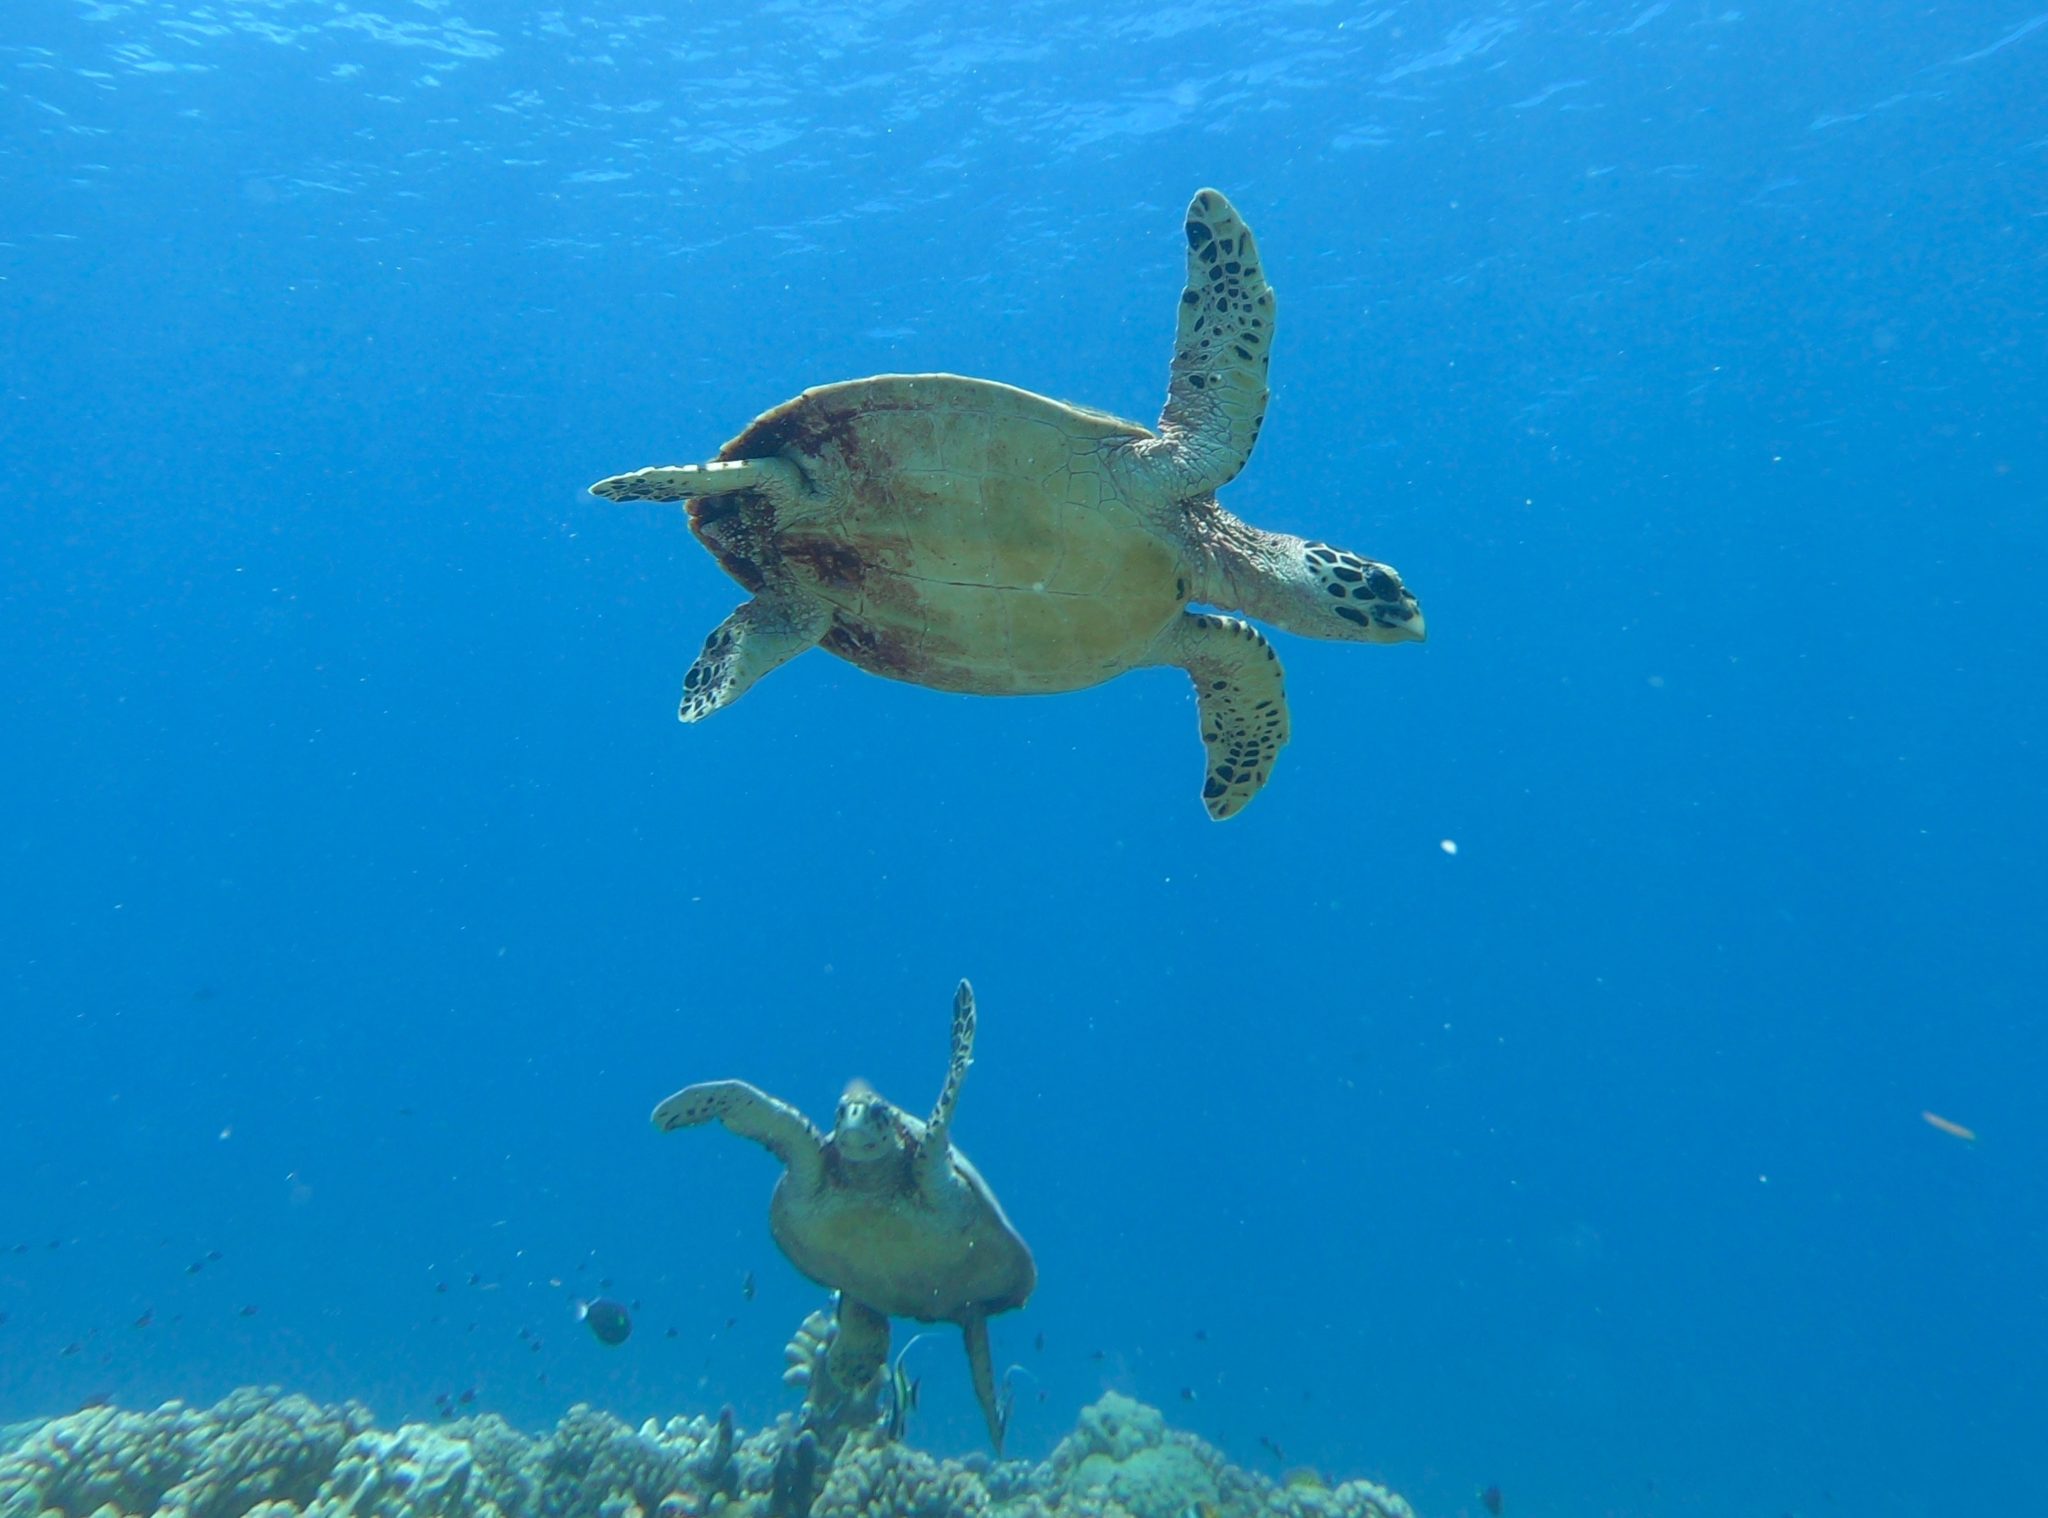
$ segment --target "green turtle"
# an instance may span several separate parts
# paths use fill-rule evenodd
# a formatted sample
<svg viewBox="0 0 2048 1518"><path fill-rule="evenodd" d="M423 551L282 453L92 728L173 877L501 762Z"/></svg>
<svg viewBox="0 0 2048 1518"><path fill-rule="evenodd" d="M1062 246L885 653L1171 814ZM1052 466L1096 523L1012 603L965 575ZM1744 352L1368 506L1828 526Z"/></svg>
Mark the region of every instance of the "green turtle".
<svg viewBox="0 0 2048 1518"><path fill-rule="evenodd" d="M885 375L816 387L761 415L707 464L650 468L601 480L589 490L610 500L687 501L692 532L752 597L710 634L685 679L679 717L693 723L724 707L792 656L818 645L870 672L940 690L980 694L1054 693L1084 689L1141 666L1178 665L1194 679L1208 764L1203 799L1218 821L1238 813L1266 782L1290 728L1282 671L1273 647L1249 622L1192 607L1234 608L1304 636L1377 643L1421 640L1425 619L1392 567L1316 541L1260 530L1224 511L1213 494L1245 467L1264 417L1275 304L1251 231L1221 192L1203 189L1186 211L1187 269L1166 401L1158 430L991 381L944 374Z"/></svg>
<svg viewBox="0 0 2048 1518"><path fill-rule="evenodd" d="M954 998L949 1069L931 1116L922 1121L890 1103L863 1081L854 1080L840 1097L832 1133L824 1134L796 1108L740 1080L723 1080L689 1086L661 1102L652 1112L653 1125L665 1132L715 1121L766 1148L787 1167L769 1204L771 1233L782 1251L805 1277L838 1293L837 1328L826 1363L839 1391L869 1395L889 1356L890 1316L960 1324L975 1391L999 1456L1006 1420L995 1391L987 1319L1024 1303L1037 1283L1034 1259L982 1176L951 1141L952 1119L972 1055L977 1013L971 985L963 979Z"/></svg>

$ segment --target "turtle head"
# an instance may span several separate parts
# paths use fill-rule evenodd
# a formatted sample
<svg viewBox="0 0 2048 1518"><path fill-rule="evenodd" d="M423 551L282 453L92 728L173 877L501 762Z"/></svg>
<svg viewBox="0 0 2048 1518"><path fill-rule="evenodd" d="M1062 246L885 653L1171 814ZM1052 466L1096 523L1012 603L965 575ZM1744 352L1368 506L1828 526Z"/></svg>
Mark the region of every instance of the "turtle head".
<svg viewBox="0 0 2048 1518"><path fill-rule="evenodd" d="M847 1086L838 1103L832 1140L844 1158L857 1163L878 1159L903 1146L903 1129L900 1112L864 1081L856 1079Z"/></svg>
<svg viewBox="0 0 2048 1518"><path fill-rule="evenodd" d="M1267 614L1278 626L1300 635L1336 640L1391 644L1425 639L1425 621L1418 603L1392 566L1321 542L1273 535L1280 540L1276 547L1276 576L1285 588L1287 605Z"/></svg>
<svg viewBox="0 0 2048 1518"><path fill-rule="evenodd" d="M1298 635L1332 640L1392 644L1424 639L1425 621L1418 603L1392 566L1322 542L1253 528L1219 513L1211 554L1216 585L1200 587L1197 598L1244 613Z"/></svg>

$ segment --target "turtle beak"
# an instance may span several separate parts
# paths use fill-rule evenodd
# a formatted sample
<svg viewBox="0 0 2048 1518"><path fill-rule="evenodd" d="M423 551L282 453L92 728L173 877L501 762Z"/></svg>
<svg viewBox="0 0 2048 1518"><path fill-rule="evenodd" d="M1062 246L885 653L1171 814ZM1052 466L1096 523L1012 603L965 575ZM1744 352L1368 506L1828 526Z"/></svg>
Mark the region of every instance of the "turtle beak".
<svg viewBox="0 0 2048 1518"><path fill-rule="evenodd" d="M1374 607L1364 633L1364 641L1376 644L1393 645L1412 641L1421 642L1426 640L1426 621L1419 607L1412 598L1404 596L1399 604ZM1409 613L1404 619L1400 612Z"/></svg>

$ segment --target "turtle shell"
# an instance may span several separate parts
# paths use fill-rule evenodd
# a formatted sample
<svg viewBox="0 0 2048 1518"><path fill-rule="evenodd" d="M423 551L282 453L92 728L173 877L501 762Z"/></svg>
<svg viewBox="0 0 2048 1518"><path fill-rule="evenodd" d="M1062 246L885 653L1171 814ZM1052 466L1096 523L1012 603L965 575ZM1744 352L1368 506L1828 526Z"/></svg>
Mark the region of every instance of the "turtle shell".
<svg viewBox="0 0 2048 1518"><path fill-rule="evenodd" d="M907 1154L898 1154L885 1180L871 1176L866 1187L848 1184L837 1155L827 1146L825 1186L800 1193L786 1174L778 1184L771 1203L771 1230L779 1247L800 1272L827 1289L842 1290L885 1314L926 1321L961 1321L971 1312L997 1313L1021 1305L1036 1287L1033 1257L982 1177L957 1149L951 1151L955 1173L965 1185L949 1206L937 1207L918 1195Z"/></svg>
<svg viewBox="0 0 2048 1518"><path fill-rule="evenodd" d="M717 523L733 507L708 497L691 517L698 535L737 579L757 589L763 548L836 612L822 646L871 672L940 689L987 694L1065 691L1098 684L1138 664L1188 598L1179 546L1160 529L1164 513L1149 514L1127 503L1108 465L1118 450L1153 435L1144 427L997 383L948 375L878 376L816 388L764 414L719 452L721 461L777 456L798 465L810 489L801 506L773 515L766 546L751 532L743 553Z"/></svg>

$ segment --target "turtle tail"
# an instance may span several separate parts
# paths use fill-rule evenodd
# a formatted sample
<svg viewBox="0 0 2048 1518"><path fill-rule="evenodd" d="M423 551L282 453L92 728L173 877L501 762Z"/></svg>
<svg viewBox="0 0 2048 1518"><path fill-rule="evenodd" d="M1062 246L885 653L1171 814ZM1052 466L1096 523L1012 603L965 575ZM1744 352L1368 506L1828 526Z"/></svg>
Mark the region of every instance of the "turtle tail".
<svg viewBox="0 0 2048 1518"><path fill-rule="evenodd" d="M686 507L692 532L745 589L758 593L767 582L778 561L772 526L774 508L754 489L721 494L691 497Z"/></svg>

